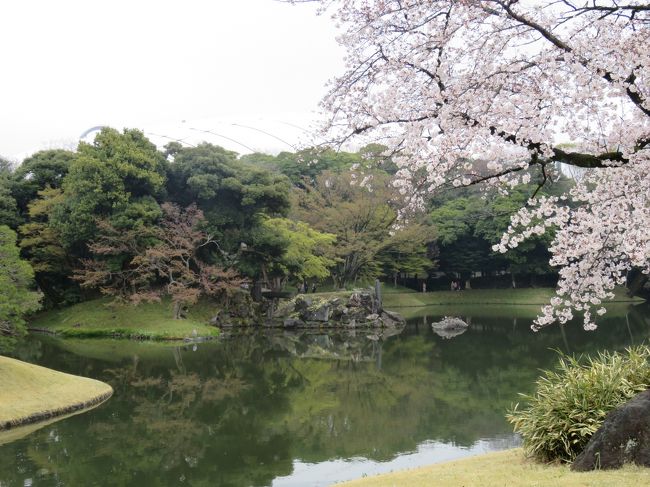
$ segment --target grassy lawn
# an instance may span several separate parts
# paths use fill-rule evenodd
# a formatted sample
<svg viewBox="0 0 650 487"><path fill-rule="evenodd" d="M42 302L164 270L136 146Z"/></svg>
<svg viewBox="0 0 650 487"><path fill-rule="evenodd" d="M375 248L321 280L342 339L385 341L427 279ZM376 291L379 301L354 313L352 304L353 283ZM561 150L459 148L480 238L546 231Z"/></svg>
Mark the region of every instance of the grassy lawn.
<svg viewBox="0 0 650 487"><path fill-rule="evenodd" d="M61 415L95 405L109 397L112 393L112 388L103 382L63 373L3 356L0 357L0 430L35 422Z"/></svg>
<svg viewBox="0 0 650 487"><path fill-rule="evenodd" d="M547 303L554 294L554 288L524 288L522 289L484 289L455 291L439 291L424 293L407 292L403 293L385 293L383 297L383 304L388 309L404 307L411 307L460 304L465 305L482 305L486 304L499 305L535 305L540 306ZM629 298L625 295L625 291L621 289L616 291L614 302L641 302L641 298Z"/></svg>
<svg viewBox="0 0 650 487"><path fill-rule="evenodd" d="M599 471L583 473L570 472L568 465L545 465L526 460L521 449L513 449L445 463L436 464L431 466L361 479L337 485L348 487L424 487L434 486L457 487L502 487L613 487L637 487L650 484L650 469L633 466L627 466L621 470Z"/></svg>
<svg viewBox="0 0 650 487"><path fill-rule="evenodd" d="M165 340L181 340L185 338L206 337L218 336L218 329L207 324L209 319L215 312L215 308L206 302L201 302L191 308L186 319L176 320L172 318L171 304L168 300L160 303L145 303L135 306L124 304L113 304L111 298L102 298L74 305L66 308L44 312L34 316L30 323L30 328L50 331L64 337L112 337Z"/></svg>

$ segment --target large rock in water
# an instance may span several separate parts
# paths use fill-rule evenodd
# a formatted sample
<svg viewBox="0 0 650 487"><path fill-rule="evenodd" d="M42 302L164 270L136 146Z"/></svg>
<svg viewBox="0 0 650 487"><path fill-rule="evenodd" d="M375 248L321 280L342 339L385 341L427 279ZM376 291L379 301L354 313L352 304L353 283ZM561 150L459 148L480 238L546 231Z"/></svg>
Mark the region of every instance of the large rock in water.
<svg viewBox="0 0 650 487"><path fill-rule="evenodd" d="M572 464L571 469L577 471L587 471L597 469L614 469L622 467L625 463L632 463L642 466L650 467L650 389L638 394L626 403L609 413L599 430L594 434L583 451Z"/></svg>
<svg viewBox="0 0 650 487"><path fill-rule="evenodd" d="M457 317L444 317L441 321L432 323L431 325L434 332L435 333L444 338L450 339L463 333L468 329L469 325L461 319Z"/></svg>
<svg viewBox="0 0 650 487"><path fill-rule="evenodd" d="M338 296L330 298L314 295L310 296L298 295L294 299L281 303L274 312L273 317L265 322L265 326L291 328L321 328L325 327L334 328L340 327L348 330L358 328L402 329L406 322L399 314L382 310L371 292L360 290L352 293L348 300Z"/></svg>

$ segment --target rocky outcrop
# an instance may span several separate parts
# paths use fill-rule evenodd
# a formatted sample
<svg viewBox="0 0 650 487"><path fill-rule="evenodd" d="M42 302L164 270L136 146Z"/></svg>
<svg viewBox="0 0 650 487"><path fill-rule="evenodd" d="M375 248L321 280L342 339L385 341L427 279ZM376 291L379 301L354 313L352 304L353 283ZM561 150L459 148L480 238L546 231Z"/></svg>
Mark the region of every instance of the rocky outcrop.
<svg viewBox="0 0 650 487"><path fill-rule="evenodd" d="M614 469L622 467L625 463L632 463L642 466L650 467L650 390L638 394L629 401L608 414L602 425L596 432L570 468L575 471L587 471L597 469Z"/></svg>
<svg viewBox="0 0 650 487"><path fill-rule="evenodd" d="M459 335L465 332L469 326L465 321L457 317L444 317L441 321L432 323L431 325L434 332L441 337L449 339Z"/></svg>
<svg viewBox="0 0 650 487"><path fill-rule="evenodd" d="M400 327L404 326L404 320L396 313L382 310L372 293L367 291L355 291L348 298L342 297L325 298L317 296L299 295L294 298L279 305L271 320L267 321L266 325L287 328L343 327L348 329L363 328L389 328Z"/></svg>

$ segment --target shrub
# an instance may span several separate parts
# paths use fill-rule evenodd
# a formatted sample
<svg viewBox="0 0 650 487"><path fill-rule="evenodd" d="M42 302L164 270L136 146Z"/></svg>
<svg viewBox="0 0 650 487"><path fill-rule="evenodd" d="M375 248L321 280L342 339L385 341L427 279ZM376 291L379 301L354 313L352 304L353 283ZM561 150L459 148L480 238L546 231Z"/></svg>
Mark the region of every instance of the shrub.
<svg viewBox="0 0 650 487"><path fill-rule="evenodd" d="M556 371L545 371L536 383L537 389L533 395L521 395L528 405L521 410L518 403L507 415L507 419L514 425L514 430L522 435L524 448L529 455L546 462L558 460L566 462L573 461L601 425L607 413L649 387L650 381L650 348L642 346L628 349L623 353L601 352L594 358L579 359L561 355Z"/></svg>

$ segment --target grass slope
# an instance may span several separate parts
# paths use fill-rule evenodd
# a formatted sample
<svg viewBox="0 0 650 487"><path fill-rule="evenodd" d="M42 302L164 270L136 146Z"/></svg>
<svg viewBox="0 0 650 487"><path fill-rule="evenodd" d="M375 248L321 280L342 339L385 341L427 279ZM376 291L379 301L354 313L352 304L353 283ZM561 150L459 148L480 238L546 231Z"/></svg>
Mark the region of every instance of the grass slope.
<svg viewBox="0 0 650 487"><path fill-rule="evenodd" d="M39 421L66 414L95 405L110 397L113 391L109 385L96 380L67 374L6 357L0 355L0 430L6 429Z"/></svg>
<svg viewBox="0 0 650 487"><path fill-rule="evenodd" d="M388 309L403 307L411 307L460 304L465 305L482 305L486 304L499 305L540 305L548 304L555 291L553 288L526 288L522 289L483 289L456 291L440 291L425 293L406 292L402 293L384 293L383 300L384 307ZM641 298L628 298L623 290L616 290L616 296L613 302L641 302Z"/></svg>
<svg viewBox="0 0 650 487"><path fill-rule="evenodd" d="M186 319L176 320L172 319L171 303L167 301L159 303L144 303L137 306L113 303L108 297L80 303L63 309L49 311L36 315L30 322L30 329L50 331L64 337L115 337L140 339L179 340L186 338L213 337L218 335L218 329L207 324L210 317L214 312L214 308L207 303L202 302L192 307Z"/></svg>
<svg viewBox="0 0 650 487"><path fill-rule="evenodd" d="M513 449L430 466L421 468L361 479L337 485L348 487L427 487L434 486L457 487L502 487L587 487L636 487L650 484L650 469L633 466L627 466L620 470L598 471L583 473L571 472L568 465L545 465L526 460L521 449Z"/></svg>

